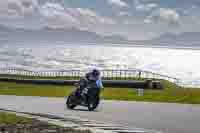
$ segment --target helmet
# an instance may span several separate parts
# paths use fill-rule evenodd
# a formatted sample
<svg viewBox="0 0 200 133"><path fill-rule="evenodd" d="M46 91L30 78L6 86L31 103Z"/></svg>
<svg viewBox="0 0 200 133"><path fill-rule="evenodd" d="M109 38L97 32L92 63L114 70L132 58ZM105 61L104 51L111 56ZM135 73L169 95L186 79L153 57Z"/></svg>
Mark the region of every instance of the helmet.
<svg viewBox="0 0 200 133"><path fill-rule="evenodd" d="M93 69L92 72L93 75L97 77L100 76L100 71L96 69Z"/></svg>

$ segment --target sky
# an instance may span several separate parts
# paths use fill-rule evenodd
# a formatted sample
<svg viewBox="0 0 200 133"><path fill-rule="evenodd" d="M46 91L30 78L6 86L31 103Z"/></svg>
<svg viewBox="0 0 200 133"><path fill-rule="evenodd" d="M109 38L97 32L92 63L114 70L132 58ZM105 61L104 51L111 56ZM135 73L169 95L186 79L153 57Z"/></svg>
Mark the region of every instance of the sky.
<svg viewBox="0 0 200 133"><path fill-rule="evenodd" d="M0 0L0 23L9 27L19 27L29 29L39 29L45 27L58 28L62 28L66 29L74 27L81 30L85 30L97 33L103 35L120 35L130 40L145 40L154 38L159 36L168 32L177 34L185 32L200 32L200 0Z"/></svg>

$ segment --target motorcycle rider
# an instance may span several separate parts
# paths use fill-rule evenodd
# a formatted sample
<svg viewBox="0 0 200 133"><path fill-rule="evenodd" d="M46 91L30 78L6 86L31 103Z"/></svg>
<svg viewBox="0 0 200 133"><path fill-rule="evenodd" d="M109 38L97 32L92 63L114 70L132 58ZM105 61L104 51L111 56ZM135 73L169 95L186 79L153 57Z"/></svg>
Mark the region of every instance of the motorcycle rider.
<svg viewBox="0 0 200 133"><path fill-rule="evenodd" d="M84 88L88 87L90 88L89 91L89 95L97 95L101 92L99 91L103 88L102 79L101 81L100 71L98 69L94 69L90 72L85 74L85 76L82 80L81 78L80 85L81 92Z"/></svg>

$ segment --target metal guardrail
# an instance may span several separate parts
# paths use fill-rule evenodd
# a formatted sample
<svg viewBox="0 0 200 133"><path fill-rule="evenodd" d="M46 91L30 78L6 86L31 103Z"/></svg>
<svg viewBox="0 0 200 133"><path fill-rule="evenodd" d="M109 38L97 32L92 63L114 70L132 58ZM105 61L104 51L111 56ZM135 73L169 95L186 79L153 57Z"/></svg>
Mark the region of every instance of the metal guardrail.
<svg viewBox="0 0 200 133"><path fill-rule="evenodd" d="M102 80L104 87L112 87L129 88L133 88L137 89L138 88L147 89L160 90L164 89L164 88L160 82L148 80L143 81L133 80ZM44 79L24 79L6 78L0 78L0 81L7 82L25 83L38 84L44 84L61 85L73 85L79 81L80 80L62 80Z"/></svg>
<svg viewBox="0 0 200 133"><path fill-rule="evenodd" d="M170 81L174 83L179 84L180 82L180 80L176 78L160 74L142 70L138 69L102 69L101 72L102 78L108 80L127 80L140 79L161 79ZM10 68L0 67L0 75L17 75L24 76L43 77L68 77L68 79L73 79L82 77L88 71L86 70L72 70L74 69L68 70L61 70L43 71L39 71L29 70L20 68L8 67Z"/></svg>

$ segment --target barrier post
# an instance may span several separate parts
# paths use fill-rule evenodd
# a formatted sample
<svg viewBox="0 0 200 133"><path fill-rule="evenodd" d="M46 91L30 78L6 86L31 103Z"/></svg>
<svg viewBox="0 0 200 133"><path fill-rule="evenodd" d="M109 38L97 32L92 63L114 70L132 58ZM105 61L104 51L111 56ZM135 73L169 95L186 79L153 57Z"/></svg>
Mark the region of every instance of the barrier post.
<svg viewBox="0 0 200 133"><path fill-rule="evenodd" d="M140 88L137 89L138 95L139 96L143 96L144 94L144 89ZM138 78L140 81L141 77L141 71L139 71Z"/></svg>

